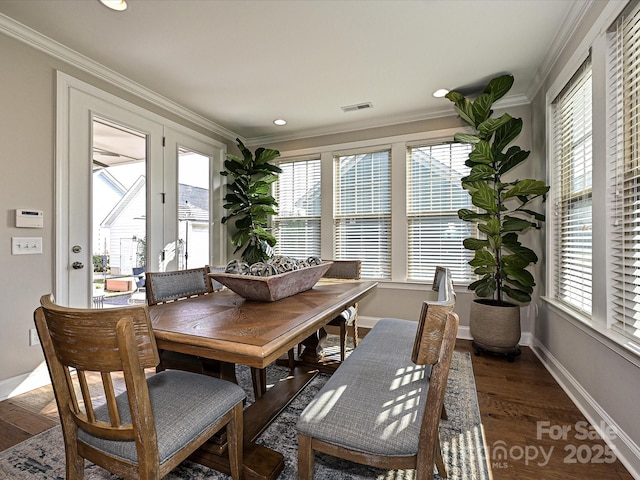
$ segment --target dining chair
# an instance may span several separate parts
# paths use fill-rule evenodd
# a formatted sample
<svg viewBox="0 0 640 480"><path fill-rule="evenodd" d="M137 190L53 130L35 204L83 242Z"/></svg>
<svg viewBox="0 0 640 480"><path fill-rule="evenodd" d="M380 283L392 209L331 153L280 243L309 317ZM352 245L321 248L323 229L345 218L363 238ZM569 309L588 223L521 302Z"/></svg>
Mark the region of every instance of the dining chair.
<svg viewBox="0 0 640 480"><path fill-rule="evenodd" d="M164 272L146 272L146 283L147 304L151 306L158 304L176 301L196 296L211 294L213 290L209 266L190 269ZM219 362L210 361L196 356L183 353L160 350L160 361L157 368L158 372L168 369L177 369L216 376L220 376L220 369Z"/></svg>
<svg viewBox="0 0 640 480"><path fill-rule="evenodd" d="M357 303L342 311L339 315L326 324L327 326L339 328L340 356L340 360L344 361L346 357L346 352L347 334L350 326L353 333L353 339L354 349L358 344L358 328L357 321L358 307ZM324 278L347 279L360 279L361 275L361 260L322 260L333 262L323 276ZM298 344L298 356L301 356L302 344ZM293 362L292 355L292 351L289 351L289 363Z"/></svg>
<svg viewBox="0 0 640 480"><path fill-rule="evenodd" d="M146 272L146 280L147 304L152 305L168 302L200 295L208 294L213 292L209 266L204 267L175 271L161 272Z"/></svg>
<svg viewBox="0 0 640 480"><path fill-rule="evenodd" d="M67 480L83 479L85 459L125 479L160 479L169 473L217 432L226 429L230 469L233 480L242 478L243 462L243 402L245 394L242 388L230 382L189 372L174 370L146 376L145 370L155 367L159 360L158 353L146 305L119 307L101 310L69 308L56 305L51 295L43 295L40 300L41 306L35 310L34 319L51 379L60 418L65 449ZM114 380L123 377L126 388L118 394L120 388Z"/></svg>
<svg viewBox="0 0 640 480"><path fill-rule="evenodd" d="M458 328L458 316L447 307L429 304L424 301L415 337L409 363L425 367L425 375L419 376L406 366L400 373L395 366L379 365L369 351L360 360L360 351L354 352L337 371L302 413L298 421L298 479L312 480L316 452L383 469L416 469L415 480L432 480L434 465L441 476L446 478L447 474L441 452L438 428L444 403L444 396ZM403 375L407 376L413 394L389 401L389 394L398 389L398 384L405 385ZM394 322L406 325L407 320L387 319L388 323L383 328L386 334L393 335ZM376 382L349 380L351 375L370 375ZM426 401L411 401L412 397L423 395L426 388ZM396 408L402 405L402 421L397 420ZM409 419L417 428L408 429L405 420ZM367 347L372 346L373 337L366 336ZM363 373L363 360L372 372ZM391 378L383 379L380 372L389 373ZM386 347L375 344L373 350ZM353 357L357 363L350 366ZM388 381L388 385L380 384Z"/></svg>
<svg viewBox="0 0 640 480"><path fill-rule="evenodd" d="M351 327L353 332L353 345L355 349L358 344L358 325L357 321L358 311L358 304L356 303L343 311L326 325L339 327L340 347L340 359L344 362L346 355L346 344L348 327ZM348 279L356 280L361 278L361 260L332 260L332 264L324 275L325 278Z"/></svg>

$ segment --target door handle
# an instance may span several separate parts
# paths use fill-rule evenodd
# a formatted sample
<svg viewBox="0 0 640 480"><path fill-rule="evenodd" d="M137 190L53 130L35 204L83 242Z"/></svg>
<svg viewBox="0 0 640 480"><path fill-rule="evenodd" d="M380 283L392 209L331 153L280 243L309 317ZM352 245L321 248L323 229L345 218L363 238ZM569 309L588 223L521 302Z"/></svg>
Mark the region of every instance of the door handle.
<svg viewBox="0 0 640 480"><path fill-rule="evenodd" d="M79 262L77 261L72 263L72 268L75 269L80 269L84 268L84 266L82 262Z"/></svg>

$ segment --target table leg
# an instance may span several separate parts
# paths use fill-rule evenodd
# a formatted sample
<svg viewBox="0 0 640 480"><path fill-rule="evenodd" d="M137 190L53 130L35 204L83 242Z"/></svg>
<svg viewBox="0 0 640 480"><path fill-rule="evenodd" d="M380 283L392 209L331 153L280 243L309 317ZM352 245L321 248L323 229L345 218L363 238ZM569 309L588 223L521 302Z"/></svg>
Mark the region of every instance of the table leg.
<svg viewBox="0 0 640 480"><path fill-rule="evenodd" d="M244 472L246 480L275 480L284 468L284 462L283 455L267 447L253 443L260 435L300 392L317 374L317 370L306 369L297 365L289 376L281 380L253 403L243 412L244 442ZM225 447L213 442L207 443L191 456L192 460L225 473L230 473L228 458Z"/></svg>

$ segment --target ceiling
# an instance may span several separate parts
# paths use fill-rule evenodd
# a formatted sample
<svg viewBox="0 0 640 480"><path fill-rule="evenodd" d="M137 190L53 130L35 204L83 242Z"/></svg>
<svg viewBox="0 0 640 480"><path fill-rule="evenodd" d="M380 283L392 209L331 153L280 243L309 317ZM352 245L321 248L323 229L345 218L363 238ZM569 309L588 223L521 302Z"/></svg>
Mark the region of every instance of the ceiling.
<svg viewBox="0 0 640 480"><path fill-rule="evenodd" d="M124 84L139 85L221 127L227 137L239 136L250 144L293 139L451 115L451 102L431 96L438 87L451 89L476 85L500 73L512 73L516 80L509 99L514 102L528 102L538 89L556 55L592 0L173 0L128 0L129 8L124 12L112 12L95 0L0 0L1 13L126 78ZM374 108L345 112L340 107L370 102ZM275 118L285 118L289 123L281 128L272 123ZM74 57L82 66L90 62L86 58Z"/></svg>

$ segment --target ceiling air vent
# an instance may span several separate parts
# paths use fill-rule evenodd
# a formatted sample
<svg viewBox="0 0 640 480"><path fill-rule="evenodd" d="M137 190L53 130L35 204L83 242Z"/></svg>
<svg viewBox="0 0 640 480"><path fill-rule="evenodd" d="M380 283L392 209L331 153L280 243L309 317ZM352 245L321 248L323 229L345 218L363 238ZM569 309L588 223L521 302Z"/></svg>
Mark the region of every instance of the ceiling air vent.
<svg viewBox="0 0 640 480"><path fill-rule="evenodd" d="M373 108L373 106L371 102L365 102L367 103L363 103L346 106L341 107L344 112L348 112L362 110L366 109Z"/></svg>

